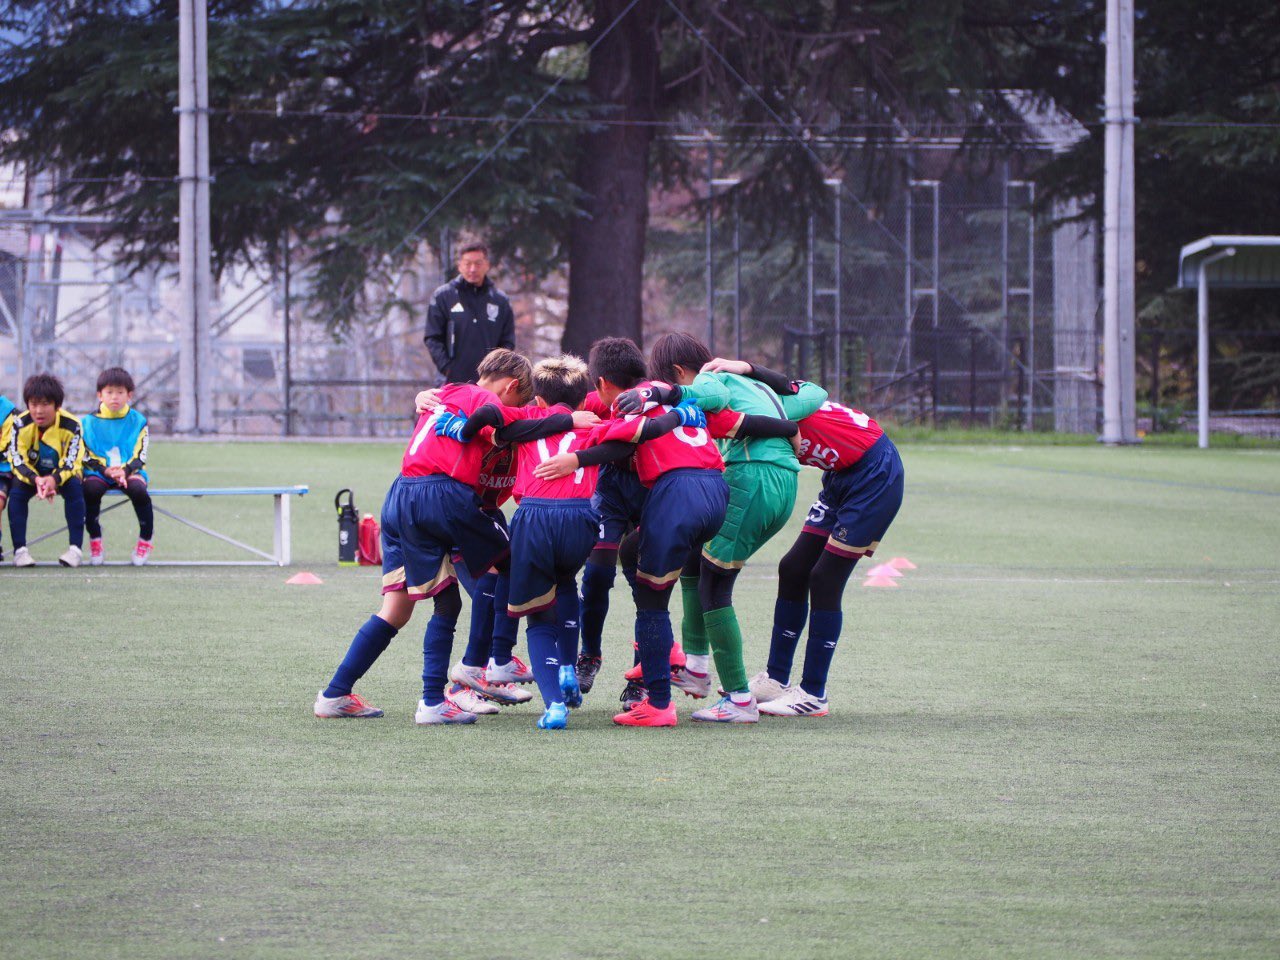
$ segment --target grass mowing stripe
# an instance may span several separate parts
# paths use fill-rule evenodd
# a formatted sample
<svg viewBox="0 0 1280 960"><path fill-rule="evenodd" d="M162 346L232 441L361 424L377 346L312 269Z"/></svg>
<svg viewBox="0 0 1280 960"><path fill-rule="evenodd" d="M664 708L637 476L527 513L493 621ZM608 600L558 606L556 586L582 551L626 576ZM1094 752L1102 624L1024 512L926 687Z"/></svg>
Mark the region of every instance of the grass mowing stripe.
<svg viewBox="0 0 1280 960"><path fill-rule="evenodd" d="M1221 485L1192 483L1174 480L1127 476L1083 471L1053 469L1016 464L996 464L1001 468L1039 473L1136 483L1231 493L1271 497L1280 497L1280 491L1258 490Z"/></svg>

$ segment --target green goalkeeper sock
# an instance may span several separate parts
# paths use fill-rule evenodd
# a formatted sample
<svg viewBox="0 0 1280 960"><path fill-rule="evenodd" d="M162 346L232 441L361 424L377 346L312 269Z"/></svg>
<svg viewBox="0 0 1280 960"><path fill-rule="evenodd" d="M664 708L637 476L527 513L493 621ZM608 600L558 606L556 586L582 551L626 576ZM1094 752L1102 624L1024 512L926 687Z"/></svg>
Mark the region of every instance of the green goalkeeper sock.
<svg viewBox="0 0 1280 960"><path fill-rule="evenodd" d="M722 688L729 693L748 690L748 679L743 659L743 648L742 637L736 613L732 607L725 607L706 612L703 616L707 637L714 655L716 668Z"/></svg>
<svg viewBox="0 0 1280 960"><path fill-rule="evenodd" d="M680 576L683 605L683 616L681 630L682 645L686 653L698 656L710 655L711 649L708 640L698 589L699 577Z"/></svg>

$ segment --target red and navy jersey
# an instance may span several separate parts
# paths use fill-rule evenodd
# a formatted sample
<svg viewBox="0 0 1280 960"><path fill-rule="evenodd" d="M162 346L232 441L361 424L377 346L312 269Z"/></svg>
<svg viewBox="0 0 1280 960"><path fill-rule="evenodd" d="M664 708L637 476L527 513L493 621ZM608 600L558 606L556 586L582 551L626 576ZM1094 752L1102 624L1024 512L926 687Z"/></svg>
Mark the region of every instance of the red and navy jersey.
<svg viewBox="0 0 1280 960"><path fill-rule="evenodd" d="M582 408L596 415L604 420L612 418L614 414L610 405L604 403L600 397L598 391L592 390L587 395L583 403Z"/></svg>
<svg viewBox="0 0 1280 960"><path fill-rule="evenodd" d="M826 402L814 413L799 421L800 449L799 460L801 464L813 466L826 471L838 471L854 465L884 433L875 420L863 412L832 402Z"/></svg>
<svg viewBox="0 0 1280 960"><path fill-rule="evenodd" d="M486 403L503 409L496 395L473 384L448 384L441 389L438 406L420 416L403 458L401 472L402 476L446 475L479 490L484 457L492 448L492 428L485 428L473 443L464 443L435 433L435 423L445 413L469 416Z"/></svg>
<svg viewBox="0 0 1280 960"><path fill-rule="evenodd" d="M577 452L591 445L593 428L582 428L541 439L520 443L518 447L518 472L515 488L516 501L525 497L559 499L589 498L595 493L599 468L595 466L580 467L568 476L550 481L537 478L533 472L540 464L560 454Z"/></svg>
<svg viewBox="0 0 1280 960"><path fill-rule="evenodd" d="M599 425L591 432L592 443L620 440L638 444L635 459L639 480L649 488L665 473L680 468L724 469L724 463L714 439L733 437L744 416L729 410L707 415L708 428L678 427L669 433L640 444L643 421L663 415L671 410L670 406L654 404L643 413L630 415ZM648 381L638 386L649 386Z"/></svg>
<svg viewBox="0 0 1280 960"><path fill-rule="evenodd" d="M512 496L516 481L517 453L514 445L500 443L487 448L482 461L477 488L484 510L499 509ZM483 439L475 441L483 444Z"/></svg>

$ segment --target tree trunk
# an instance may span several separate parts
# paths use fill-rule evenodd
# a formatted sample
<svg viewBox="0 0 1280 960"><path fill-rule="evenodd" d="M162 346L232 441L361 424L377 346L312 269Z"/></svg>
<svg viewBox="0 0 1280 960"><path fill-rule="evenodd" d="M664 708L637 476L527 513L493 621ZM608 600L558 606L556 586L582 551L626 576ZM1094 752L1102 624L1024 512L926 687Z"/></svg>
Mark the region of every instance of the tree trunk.
<svg viewBox="0 0 1280 960"><path fill-rule="evenodd" d="M569 313L562 344L564 350L585 356L592 342L602 336L626 336L640 343L643 335L642 298L643 272L648 215L648 163L653 127L610 125L582 137L574 183L584 192L587 214L574 221L570 235ZM659 71L656 0L642 0L593 50L588 68L588 88L598 102L611 105L607 119L649 121L655 118ZM606 28L625 6L627 0L596 0L596 22Z"/></svg>

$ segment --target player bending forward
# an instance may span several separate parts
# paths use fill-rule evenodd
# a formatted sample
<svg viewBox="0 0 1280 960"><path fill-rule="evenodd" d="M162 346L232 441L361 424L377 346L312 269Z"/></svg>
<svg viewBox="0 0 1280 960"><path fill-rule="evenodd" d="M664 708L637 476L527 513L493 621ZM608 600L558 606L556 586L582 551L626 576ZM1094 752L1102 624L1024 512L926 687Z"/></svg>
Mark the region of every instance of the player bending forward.
<svg viewBox="0 0 1280 960"><path fill-rule="evenodd" d="M816 502L810 508L802 531L779 565L779 584L767 669L753 677L750 685L763 713L779 717L826 716L829 708L825 685L842 627L842 595L858 559L872 556L899 510L904 494L904 472L897 449L873 418L860 411L830 401L800 422L800 462L824 471L822 489ZM710 365L722 371L760 379L785 398L802 387L800 383L742 361L716 360ZM807 621L808 635L800 684L789 685L794 654Z"/></svg>

